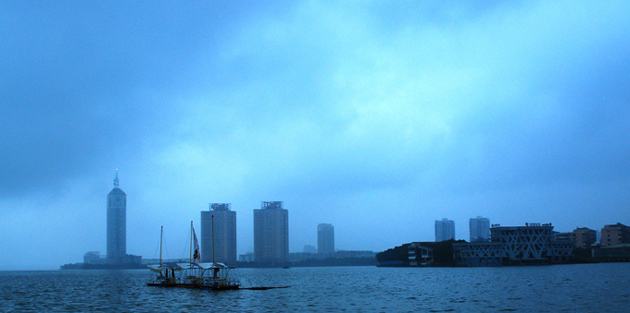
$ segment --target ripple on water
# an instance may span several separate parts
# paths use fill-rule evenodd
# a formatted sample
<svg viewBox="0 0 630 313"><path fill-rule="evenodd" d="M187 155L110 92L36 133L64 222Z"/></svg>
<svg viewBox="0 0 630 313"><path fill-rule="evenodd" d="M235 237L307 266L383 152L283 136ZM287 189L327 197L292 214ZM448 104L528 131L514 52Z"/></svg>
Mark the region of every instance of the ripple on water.
<svg viewBox="0 0 630 313"><path fill-rule="evenodd" d="M31 272L0 272L0 297L3 311L60 311L69 312L102 311L151 312L155 311L196 312L201 308L227 312L292 312L296 311L319 312L406 312L429 311L435 312L468 311L504 312L517 311L596 311L604 306L611 311L626 311L630 296L627 283L630 278L630 263L552 266L476 268L379 268L373 267L262 269L240 269L243 286L293 286L289 288L260 291L242 290L223 292L170 288L152 288L143 284L150 276L143 271L53 271ZM583 292L583 286L592 286L587 293Z"/></svg>

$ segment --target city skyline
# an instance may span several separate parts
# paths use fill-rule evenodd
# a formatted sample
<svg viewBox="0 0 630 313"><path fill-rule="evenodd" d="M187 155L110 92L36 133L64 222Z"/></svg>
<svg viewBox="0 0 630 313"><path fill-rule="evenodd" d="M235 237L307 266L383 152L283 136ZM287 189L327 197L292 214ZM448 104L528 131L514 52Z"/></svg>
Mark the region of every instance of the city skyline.
<svg viewBox="0 0 630 313"><path fill-rule="evenodd" d="M287 263L291 252L288 247L288 211L284 209L282 201L261 201L261 209L254 209L255 230L258 236L254 243L260 246L257 253L248 252L244 255L252 254L253 258L249 261L256 261L256 253L261 264L277 265ZM235 265L237 260L236 237L236 212L232 211L230 203L210 203L208 211L201 211L201 262L211 262L216 255L216 262ZM126 241L124 224L126 220L126 193L119 188L118 172L116 171L113 188L107 196L107 253L104 257L105 262L111 264L120 264L132 262L140 262L141 256L127 255L125 251ZM303 252L312 248L316 254L327 255L335 252L334 243L334 225L320 222L317 226L317 249L307 244ZM500 224L490 224L489 219L481 216L469 219L469 227L470 243L490 241L490 229L501 228ZM554 240L567 241L574 241L576 247L583 247L584 243L595 242L596 236L601 231L578 226L574 232L554 232ZM606 230L607 241L602 240L601 245L608 246L630 242L630 227L619 223L604 226L601 230L603 237ZM455 239L455 225L453 221L446 218L434 222L435 242ZM88 251L84 257L89 256L92 263L99 263L97 251ZM583 233L593 232L593 239L585 239ZM541 223L525 223L525 227L532 226L540 226ZM552 223L542 224L553 229ZM215 239L215 248L210 244ZM279 246L277 242L285 242ZM509 226L518 228L523 226Z"/></svg>
<svg viewBox="0 0 630 313"><path fill-rule="evenodd" d="M12 239L0 241L0 269L51 269L80 260L86 251L106 251L107 225L103 194L111 190L111 174L117 168L127 196L126 251L151 259L158 249L160 225L168 248L185 244L191 219L200 226L200 214L210 202L230 203L237 216L237 254L254 251L254 210L264 199L281 199L290 210L289 251L301 251L305 244L317 245L316 225L323 222L335 225L335 248L380 251L410 240L434 240L434 220L447 216L457 224L457 239L467 239L469 218L481 215L501 224L518 225L528 222L554 223L555 230L569 232L579 226L594 229L613 223L630 223L630 119L630 62L630 2L614 0L602 2L548 1L364 1L342 2L295 1L286 3L215 1L189 2L55 2L7 1L0 8L5 24L3 33L0 121L0 150L0 237Z"/></svg>

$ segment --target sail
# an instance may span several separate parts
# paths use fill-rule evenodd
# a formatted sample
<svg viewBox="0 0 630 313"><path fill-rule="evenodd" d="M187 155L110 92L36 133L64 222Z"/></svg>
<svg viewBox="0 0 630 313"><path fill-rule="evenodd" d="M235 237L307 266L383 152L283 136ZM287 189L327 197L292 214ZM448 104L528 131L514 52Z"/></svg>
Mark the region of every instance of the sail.
<svg viewBox="0 0 630 313"><path fill-rule="evenodd" d="M196 264L203 269L220 268L227 268L227 266L223 263L215 263L210 262L206 263L202 263Z"/></svg>
<svg viewBox="0 0 630 313"><path fill-rule="evenodd" d="M160 272L166 269L170 269L172 268L168 266L163 264L150 264L146 266L152 271L159 272Z"/></svg>

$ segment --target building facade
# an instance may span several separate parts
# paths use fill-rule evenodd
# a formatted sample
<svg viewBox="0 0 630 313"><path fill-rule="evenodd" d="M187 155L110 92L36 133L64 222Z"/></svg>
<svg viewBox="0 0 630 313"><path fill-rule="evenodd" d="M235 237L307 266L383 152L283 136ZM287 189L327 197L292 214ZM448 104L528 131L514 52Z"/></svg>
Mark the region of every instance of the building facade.
<svg viewBox="0 0 630 313"><path fill-rule="evenodd" d="M322 223L317 226L317 236L318 240L317 251L320 254L332 254L335 252L334 239L334 227L332 224L328 224Z"/></svg>
<svg viewBox="0 0 630 313"><path fill-rule="evenodd" d="M435 220L435 241L438 242L444 241L452 239L455 239L455 230L454 221L444 218L441 220Z"/></svg>
<svg viewBox="0 0 630 313"><path fill-rule="evenodd" d="M581 248L589 248L594 245L597 240L597 231L584 227L578 227L573 232L573 238L575 242L575 246Z"/></svg>
<svg viewBox="0 0 630 313"><path fill-rule="evenodd" d="M615 224L605 225L601 230L601 244L604 246L609 246L618 245L624 243L630 243L630 227L620 223Z"/></svg>
<svg viewBox="0 0 630 313"><path fill-rule="evenodd" d="M208 211L201 211L201 258L202 262L212 262L214 257L214 262L224 263L231 266L236 265L237 257L236 220L236 212L231 210L231 203L211 203Z"/></svg>
<svg viewBox="0 0 630 313"><path fill-rule="evenodd" d="M568 261L573 255L573 242L567 241L555 241L552 224L528 223L524 226L511 226L503 227L497 224L491 226L491 242L463 243L453 243L453 250L454 258L458 265L473 266L512 265L561 263Z"/></svg>
<svg viewBox="0 0 630 313"><path fill-rule="evenodd" d="M585 227L577 228L572 232L562 233L555 233L554 236L556 241L570 241L574 243L575 247L580 248L590 248L597 240L597 236L596 231Z"/></svg>
<svg viewBox="0 0 630 313"><path fill-rule="evenodd" d="M112 264L123 264L126 260L126 193L119 188L119 182L118 175L117 172L114 181L114 187L108 195L107 200L107 263Z"/></svg>
<svg viewBox="0 0 630 313"><path fill-rule="evenodd" d="M256 262L269 265L284 265L288 260L289 251L288 220L288 210L284 209L282 201L271 201L269 202L263 201L261 205L261 209L254 209L254 258Z"/></svg>
<svg viewBox="0 0 630 313"><path fill-rule="evenodd" d="M490 241L490 222L488 218L484 218L480 216L476 218L471 218L469 221L469 231L470 235L469 240L471 242L486 242Z"/></svg>

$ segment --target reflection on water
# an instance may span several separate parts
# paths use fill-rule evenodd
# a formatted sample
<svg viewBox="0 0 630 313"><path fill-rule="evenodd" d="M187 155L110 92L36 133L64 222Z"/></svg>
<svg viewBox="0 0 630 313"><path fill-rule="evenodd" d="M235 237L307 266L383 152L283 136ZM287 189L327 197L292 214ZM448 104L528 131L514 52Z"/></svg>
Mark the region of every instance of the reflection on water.
<svg viewBox="0 0 630 313"><path fill-rule="evenodd" d="M0 311L98 311L154 312L159 311L186 312L216 310L231 312L326 311L371 312L454 311L475 311L494 312L498 311L545 312L570 311L590 312L601 311L619 312L626 311L630 301L630 263L518 267L470 268L397 268L351 267L273 269L239 269L242 287L265 286L292 286L286 289L217 291L151 287L144 285L150 274L146 271L44 271L0 272Z"/></svg>

